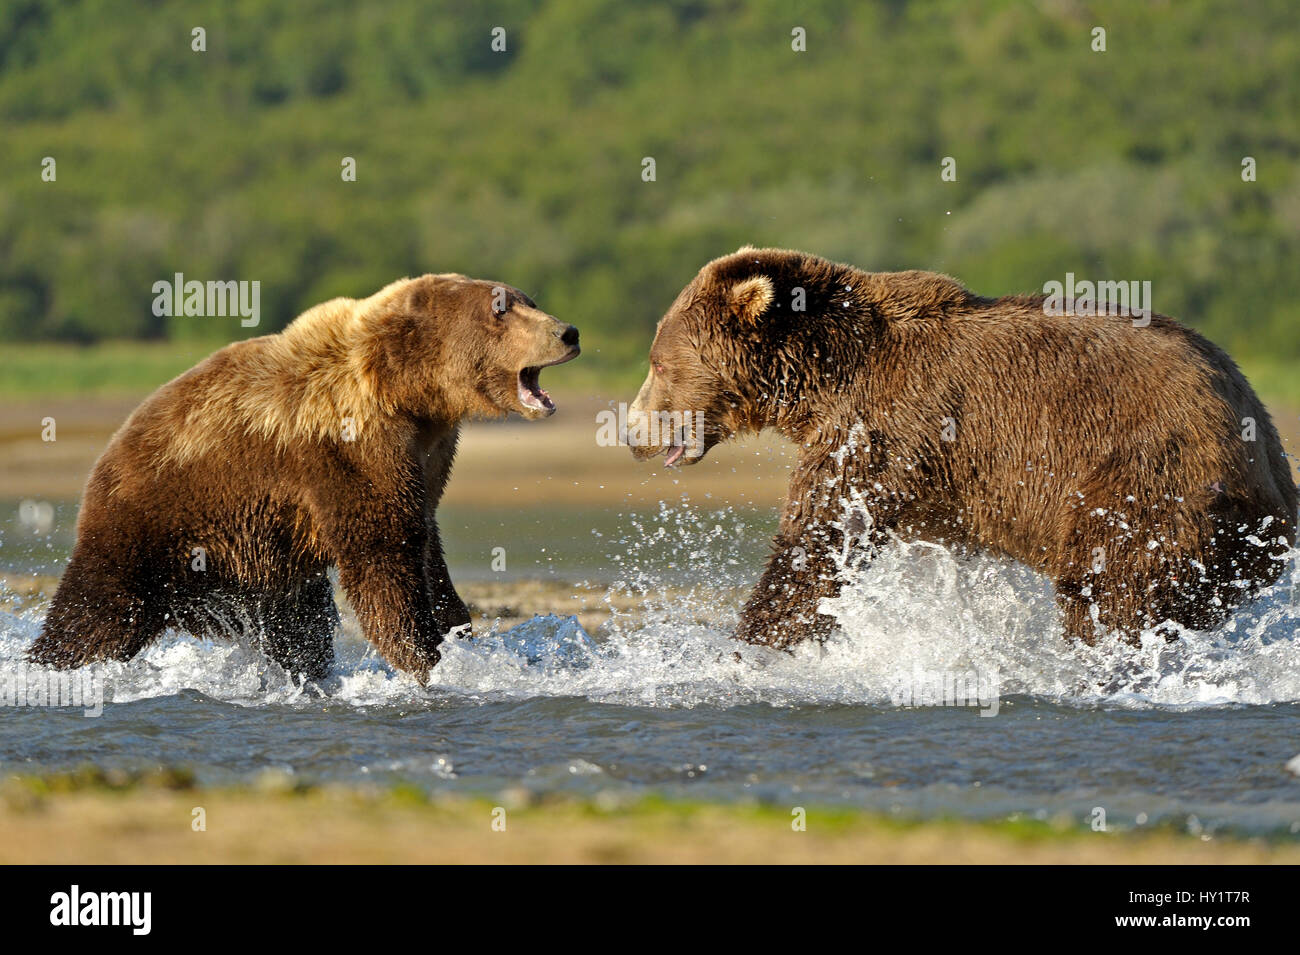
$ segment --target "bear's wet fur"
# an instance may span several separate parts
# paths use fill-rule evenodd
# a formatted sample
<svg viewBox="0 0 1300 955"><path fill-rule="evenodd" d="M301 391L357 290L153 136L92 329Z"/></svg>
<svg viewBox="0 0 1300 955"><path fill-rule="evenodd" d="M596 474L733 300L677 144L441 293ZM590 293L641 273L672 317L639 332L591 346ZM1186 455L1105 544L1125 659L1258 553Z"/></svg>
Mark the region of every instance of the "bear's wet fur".
<svg viewBox="0 0 1300 955"><path fill-rule="evenodd" d="M539 368L577 357L577 330L540 311L528 297L509 286L444 273L401 280L362 300L338 298L308 310L280 333L230 344L154 393L129 416L93 469L80 509L75 548L28 659L61 668L134 657L168 627L212 637L245 633L289 673L314 680L325 675L333 658L333 634L338 618L326 569L334 565L366 638L393 665L425 681L446 633L471 621L447 571L434 515L455 455L459 423L466 416L548 416L555 407L538 383Z"/></svg>
<svg viewBox="0 0 1300 955"><path fill-rule="evenodd" d="M672 413L680 431L632 449L642 459L666 450L671 458L695 464L711 446L737 433L773 427L799 448L771 559L741 613L737 638L782 648L832 632L834 620L818 611L820 599L839 594L843 554L866 554L893 535L1008 556L1040 571L1054 581L1067 635L1091 644L1103 632L1132 640L1169 620L1193 629L1211 628L1280 573L1295 534L1297 491L1270 416L1231 359L1201 335L1160 314L1144 326L1130 317L1048 315L1043 296L978 297L947 276L919 271L872 273L796 251L746 248L707 264L680 294L659 325L650 353L651 369L628 420Z"/></svg>

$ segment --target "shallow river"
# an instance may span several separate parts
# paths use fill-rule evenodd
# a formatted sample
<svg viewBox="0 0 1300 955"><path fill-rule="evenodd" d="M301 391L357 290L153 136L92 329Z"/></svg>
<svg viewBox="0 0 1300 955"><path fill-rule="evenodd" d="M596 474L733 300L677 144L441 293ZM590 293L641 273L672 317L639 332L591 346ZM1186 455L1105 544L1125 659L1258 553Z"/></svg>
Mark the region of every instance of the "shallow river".
<svg viewBox="0 0 1300 955"><path fill-rule="evenodd" d="M340 634L335 672L321 685L295 686L248 647L171 634L135 661L95 671L108 703L97 718L69 708L0 708L0 773L42 771L92 763L115 768L188 765L206 782L240 781L274 768L312 780L394 782L486 793L511 788L769 801L779 805L853 804L909 815L1090 817L1101 807L1111 827L1168 823L1202 832L1229 830L1300 836L1300 616L1297 561L1271 590L1217 633L1188 633L1175 644L1153 637L1141 647L1078 648L1064 642L1048 585L1024 569L985 559L958 561L936 547L895 545L851 581L833 607L842 629L827 645L788 655L746 648L738 660L728 634L738 607L715 596L717 588L747 583L757 574L771 515L676 508L637 513L532 512L504 520L450 513L443 523L459 577L486 576L491 547L504 534L515 575L595 579L646 595L648 617L590 637L571 618L547 617L450 645L428 689L394 673L357 638ZM20 660L39 627L38 606L0 614L0 682L38 678ZM67 535L24 541L10 529L0 545L0 569L57 572L66 558ZM656 594L668 582L688 590L670 601Z"/></svg>

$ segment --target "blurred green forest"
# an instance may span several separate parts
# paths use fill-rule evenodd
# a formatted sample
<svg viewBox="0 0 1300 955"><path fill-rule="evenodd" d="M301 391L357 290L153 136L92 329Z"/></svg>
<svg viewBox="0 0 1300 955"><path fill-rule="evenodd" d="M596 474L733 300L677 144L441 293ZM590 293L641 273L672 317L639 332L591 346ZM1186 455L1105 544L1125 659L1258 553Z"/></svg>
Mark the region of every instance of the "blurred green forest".
<svg viewBox="0 0 1300 955"><path fill-rule="evenodd" d="M0 342L176 340L188 348L278 329L311 304L335 295L365 296L399 275L455 270L516 285L582 330L589 352L613 372L641 363L656 319L703 262L745 243L796 247L873 270L927 268L949 272L983 295L1035 290L1071 271L1080 277L1152 280L1155 309L1184 318L1240 357L1288 361L1300 357L1300 28L1295 0L1240 0L869 3L685 0L654 4L559 0L548 2L233 2L208 9L191 3L4 0L0 27ZM236 319L154 317L152 284L179 271L189 278L260 280L262 326L243 330ZM356 158L357 182L341 180L342 157ZM641 181L643 156L655 157L657 181ZM192 28L205 28L207 52L191 51ZM1257 182L1242 182L1242 158L1256 159ZM956 159L957 182L940 179L943 157ZM57 160L57 182L40 179L45 156ZM506 52L491 51L492 28L506 29ZM792 28L805 28L807 52L792 51ZM1091 50L1096 26L1106 28L1106 52Z"/></svg>

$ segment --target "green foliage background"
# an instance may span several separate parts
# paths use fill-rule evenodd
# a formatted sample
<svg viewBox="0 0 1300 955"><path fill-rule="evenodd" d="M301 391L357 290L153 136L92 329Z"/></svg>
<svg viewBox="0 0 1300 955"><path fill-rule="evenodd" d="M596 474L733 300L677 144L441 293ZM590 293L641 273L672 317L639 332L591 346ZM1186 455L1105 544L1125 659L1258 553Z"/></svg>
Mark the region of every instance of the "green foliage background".
<svg viewBox="0 0 1300 955"><path fill-rule="evenodd" d="M197 338L214 342L281 327L303 308L335 294L366 295L397 276L453 269L523 287L547 309L577 324L608 369L639 364L656 319L703 262L745 243L796 247L871 269L928 268L947 271L984 295L1033 290L1071 270L1079 276L1152 280L1156 307L1196 325L1240 357L1300 358L1300 23L1292 0L1240 0L867 3L689 0L652 4L562 0L547 2L234 2L206 10L190 3L5 0L0 21L0 341ZM250 332L231 319L160 319L151 315L152 283L180 271L192 278L261 280L263 326ZM489 50L492 27L506 27L508 53ZM356 157L358 182L340 180L341 157ZM40 181L43 156L57 158L57 183ZM207 53L191 52L190 29L207 29ZM956 158L958 182L940 181L942 157ZM1242 157L1257 159L1258 182L1241 181ZM807 29L807 53L791 51L792 27ZM643 156L657 159L657 182L641 182ZM1107 52L1090 50L1093 26L1107 29Z"/></svg>

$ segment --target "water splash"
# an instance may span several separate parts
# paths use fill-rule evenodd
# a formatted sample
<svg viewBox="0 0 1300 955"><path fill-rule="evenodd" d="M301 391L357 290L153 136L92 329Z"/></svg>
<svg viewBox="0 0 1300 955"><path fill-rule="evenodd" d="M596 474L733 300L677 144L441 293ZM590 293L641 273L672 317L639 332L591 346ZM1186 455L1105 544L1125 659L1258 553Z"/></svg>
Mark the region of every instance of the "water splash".
<svg viewBox="0 0 1300 955"><path fill-rule="evenodd" d="M1087 648L1066 641L1048 581L1024 567L985 556L964 560L934 544L892 542L867 566L849 571L841 596L823 603L840 628L824 645L807 645L789 654L738 644L729 638L746 585L759 568L740 556L757 532L750 516L731 511L664 505L652 520L630 517L626 538L609 542L618 576L610 592L636 595L642 611L616 614L598 636L587 634L573 617L540 616L507 630L448 642L428 688L393 670L354 634L338 638L333 672L322 684L298 684L246 642L211 642L172 632L129 663L101 667L111 702L171 696L189 689L235 705L318 705L322 698L354 707L433 704L448 698L467 700L573 697L599 702L666 707L755 703L783 706L824 703L890 706L900 681L919 674L977 672L996 675L1001 696L1030 695L1069 705L1145 707L1226 706L1300 701L1300 563L1293 552L1281 579L1213 633L1185 631L1176 643L1150 632L1137 647L1108 640ZM40 626L39 609L0 614L0 679L13 678ZM665 588L665 575L682 582Z"/></svg>
<svg viewBox="0 0 1300 955"><path fill-rule="evenodd" d="M1023 566L983 556L963 561L936 544L893 542L868 566L854 573L839 597L822 607L838 619L842 633L827 645L824 664L872 673L910 667L924 672L976 670L998 674L1003 695L1026 694L1063 702L1136 705L1257 704L1300 701L1300 608L1297 604L1300 564L1293 553L1281 578L1216 631L1204 632L1180 629L1180 639L1170 642L1154 630L1142 633L1139 646L1102 638L1092 648L1066 640L1049 581Z"/></svg>

